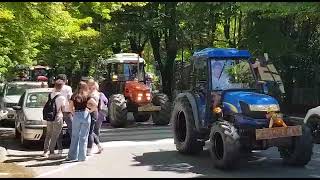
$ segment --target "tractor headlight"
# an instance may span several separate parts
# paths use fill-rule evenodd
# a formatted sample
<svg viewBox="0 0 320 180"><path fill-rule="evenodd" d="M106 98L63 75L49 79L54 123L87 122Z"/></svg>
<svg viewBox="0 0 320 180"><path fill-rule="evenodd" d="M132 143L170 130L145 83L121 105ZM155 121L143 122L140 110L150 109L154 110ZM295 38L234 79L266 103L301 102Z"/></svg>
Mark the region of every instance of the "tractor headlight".
<svg viewBox="0 0 320 180"><path fill-rule="evenodd" d="M141 95L140 97L139 95L137 98L137 101L141 101L142 99Z"/></svg>
<svg viewBox="0 0 320 180"><path fill-rule="evenodd" d="M150 93L146 93L146 97L150 97L152 95Z"/></svg>
<svg viewBox="0 0 320 180"><path fill-rule="evenodd" d="M280 111L280 108L278 104L271 104L267 105L249 105L250 112L251 111L267 111L265 112L270 111Z"/></svg>
<svg viewBox="0 0 320 180"><path fill-rule="evenodd" d="M144 95L142 93L138 93L138 97L142 97Z"/></svg>
<svg viewBox="0 0 320 180"><path fill-rule="evenodd" d="M114 81L118 80L118 76L117 75L113 75L112 78L113 82Z"/></svg>

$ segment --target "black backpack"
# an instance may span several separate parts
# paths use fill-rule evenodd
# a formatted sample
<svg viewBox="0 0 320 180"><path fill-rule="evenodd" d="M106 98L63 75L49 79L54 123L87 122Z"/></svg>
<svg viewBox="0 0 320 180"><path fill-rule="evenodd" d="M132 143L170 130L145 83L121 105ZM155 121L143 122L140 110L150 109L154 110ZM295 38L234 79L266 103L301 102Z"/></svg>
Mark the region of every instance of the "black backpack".
<svg viewBox="0 0 320 180"><path fill-rule="evenodd" d="M43 119L47 121L54 121L57 113L56 104L55 102L56 98L60 96L59 94L57 95L52 99L51 98L50 93L48 99L48 100L45 105L43 109Z"/></svg>

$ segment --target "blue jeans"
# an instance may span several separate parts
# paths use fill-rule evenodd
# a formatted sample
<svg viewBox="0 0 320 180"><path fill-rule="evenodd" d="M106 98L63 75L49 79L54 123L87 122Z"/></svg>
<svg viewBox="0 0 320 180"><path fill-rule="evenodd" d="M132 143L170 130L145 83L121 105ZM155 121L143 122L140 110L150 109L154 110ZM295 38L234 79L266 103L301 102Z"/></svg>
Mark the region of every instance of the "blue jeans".
<svg viewBox="0 0 320 180"><path fill-rule="evenodd" d="M81 111L79 112L75 112L73 119L72 126L72 135L71 142L68 155L68 159L73 160L83 161L86 160L86 155L88 139L89 132L91 119L90 115L88 111Z"/></svg>

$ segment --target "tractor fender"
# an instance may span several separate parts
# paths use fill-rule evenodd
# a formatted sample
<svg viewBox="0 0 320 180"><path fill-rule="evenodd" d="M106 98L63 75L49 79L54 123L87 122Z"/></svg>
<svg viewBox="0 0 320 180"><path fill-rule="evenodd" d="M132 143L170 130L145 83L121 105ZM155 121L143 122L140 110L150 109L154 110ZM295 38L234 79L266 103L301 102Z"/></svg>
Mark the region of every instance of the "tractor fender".
<svg viewBox="0 0 320 180"><path fill-rule="evenodd" d="M183 92L185 93L180 93L176 96L174 104L175 102L176 104L176 101L180 98L186 97L188 100L192 108L195 124L197 131L200 131L201 127L201 124L199 120L198 106L194 96L192 93L188 92Z"/></svg>

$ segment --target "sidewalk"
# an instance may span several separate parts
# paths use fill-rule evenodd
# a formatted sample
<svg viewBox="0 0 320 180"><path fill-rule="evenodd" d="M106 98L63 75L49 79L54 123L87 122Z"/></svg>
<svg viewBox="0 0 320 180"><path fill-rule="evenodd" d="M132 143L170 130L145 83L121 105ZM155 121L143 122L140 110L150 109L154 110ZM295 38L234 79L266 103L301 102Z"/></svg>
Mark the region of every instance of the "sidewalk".
<svg viewBox="0 0 320 180"><path fill-rule="evenodd" d="M22 166L20 166L14 163L0 163L0 178L30 178L34 177L34 173L26 168Z"/></svg>
<svg viewBox="0 0 320 180"><path fill-rule="evenodd" d="M5 148L0 146L0 163L4 162L7 158L6 155L7 157L7 152Z"/></svg>

